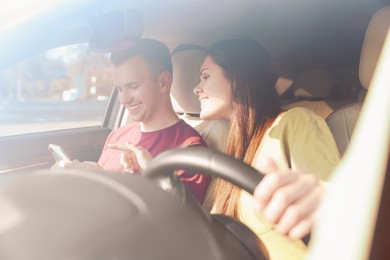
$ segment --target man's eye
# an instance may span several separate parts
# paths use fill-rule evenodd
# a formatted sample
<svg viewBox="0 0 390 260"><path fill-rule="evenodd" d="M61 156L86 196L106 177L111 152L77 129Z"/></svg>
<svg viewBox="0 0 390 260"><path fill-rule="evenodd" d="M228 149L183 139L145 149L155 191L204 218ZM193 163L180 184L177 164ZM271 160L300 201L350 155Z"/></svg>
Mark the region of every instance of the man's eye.
<svg viewBox="0 0 390 260"><path fill-rule="evenodd" d="M201 78L203 80L207 80L209 77L209 75L202 75Z"/></svg>
<svg viewBox="0 0 390 260"><path fill-rule="evenodd" d="M130 83L132 84L128 84L124 86L127 90L128 89L132 90L136 89L140 87L140 84Z"/></svg>
<svg viewBox="0 0 390 260"><path fill-rule="evenodd" d="M115 86L115 87L118 92L122 92L122 88L118 86Z"/></svg>

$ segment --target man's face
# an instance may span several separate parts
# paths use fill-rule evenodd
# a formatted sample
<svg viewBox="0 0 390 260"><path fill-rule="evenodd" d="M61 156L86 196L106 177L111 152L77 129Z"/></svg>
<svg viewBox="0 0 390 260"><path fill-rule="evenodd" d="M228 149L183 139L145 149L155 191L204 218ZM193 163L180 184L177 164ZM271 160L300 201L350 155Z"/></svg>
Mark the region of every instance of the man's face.
<svg viewBox="0 0 390 260"><path fill-rule="evenodd" d="M115 85L118 90L118 95L120 103L128 109L131 121L142 122L146 122L152 119L158 106L158 102L161 95L158 84L158 79L152 75L148 65L144 59L140 57L134 57L114 69L114 77Z"/></svg>

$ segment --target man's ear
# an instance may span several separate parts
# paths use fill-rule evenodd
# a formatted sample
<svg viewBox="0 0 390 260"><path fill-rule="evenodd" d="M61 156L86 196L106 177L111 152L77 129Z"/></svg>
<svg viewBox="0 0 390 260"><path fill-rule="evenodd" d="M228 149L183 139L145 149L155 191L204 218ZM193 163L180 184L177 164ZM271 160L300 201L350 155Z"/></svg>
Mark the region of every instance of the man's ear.
<svg viewBox="0 0 390 260"><path fill-rule="evenodd" d="M167 71L163 71L160 75L158 79L159 81L159 85L161 93L162 92L170 92L170 90L172 82L172 74Z"/></svg>

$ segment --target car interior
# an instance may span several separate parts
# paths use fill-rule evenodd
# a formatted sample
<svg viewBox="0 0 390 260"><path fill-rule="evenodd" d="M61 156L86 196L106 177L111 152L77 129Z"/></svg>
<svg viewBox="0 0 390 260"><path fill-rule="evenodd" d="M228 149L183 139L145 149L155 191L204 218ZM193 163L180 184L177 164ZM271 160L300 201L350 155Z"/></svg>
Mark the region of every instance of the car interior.
<svg viewBox="0 0 390 260"><path fill-rule="evenodd" d="M222 177L252 194L261 177L256 170L223 154L229 126L228 120L200 120L200 103L193 90L199 83L199 71L207 46L222 38L237 35L253 38L263 44L269 52L279 76L275 86L283 108L305 107L314 111L327 122L343 159L336 171L334 181L336 188L323 207L329 211L324 213L310 239L308 259L387 259L390 255L390 251L386 242L390 232L390 227L387 223L389 191L389 102L380 103L379 98L389 100L389 91L379 90L380 81L387 82L377 68L387 60L383 56L385 46L389 46L390 4L389 0L331 0L325 1L295 0L255 1L156 0L112 1L96 0L62 1L49 4L44 1L37 1L29 6L5 12L0 21L0 139L0 210L6 212L0 223L0 258L9 259L205 259L270 259L260 239L243 224L221 215L212 215L188 194L173 173L176 169L200 170L214 177ZM37 54L61 46L88 42L89 52L106 56L118 49L136 42L143 37L162 40L170 48L173 66L173 78L171 96L176 113L199 132L208 145L208 149L172 150L158 156L146 170L144 179L131 176L73 171L69 173L58 171L53 175L50 168L56 162L48 150L49 143L61 145L72 160L97 161L109 132L130 122L126 109L120 105L115 88L105 86L109 91L101 121L88 126L54 130L2 135L1 128L29 130L32 126L27 124L5 125L8 100L1 90L4 86L1 71ZM356 173L354 185L348 185L350 176L343 172ZM67 101L68 106L77 106L77 101ZM54 112L60 118L61 112Z"/></svg>
<svg viewBox="0 0 390 260"><path fill-rule="evenodd" d="M370 86L373 76L375 68L380 56L380 51L385 43L386 33L386 28L390 23L390 7L385 7L376 13L374 17L371 20L367 28L362 48L359 65L359 77L362 87L356 101L337 109L328 116L326 120L338 146L340 153L344 153L349 143L362 105L369 86Z"/></svg>
<svg viewBox="0 0 390 260"><path fill-rule="evenodd" d="M346 0L327 7L322 4L295 6L287 1L281 1L269 6L249 0L239 4L233 2L228 4L220 11L222 2L209 3L205 17L210 16L207 12L216 12L221 20L196 19L204 11L199 2L182 3L174 1L176 9L162 4L134 3L119 0L109 4L97 1L86 0L81 2L76 6L60 2L59 8L51 10L52 16L35 15L32 23L37 25L33 30L24 24L19 25L17 29L25 32L18 34L5 30L1 36L5 47L0 50L3 57L0 68L6 66L43 49L76 42L91 42L90 48L97 52L104 52L106 48L116 48L111 45L128 33L128 38L146 37L160 39L170 47L172 52L181 45L207 46L216 40L239 32L262 42L269 51L280 76L277 86L284 107L303 106L314 110L325 119L329 118L328 123L333 129L335 115L329 116L333 111L347 105L362 101L367 83L361 83L359 68L360 55L367 26L374 13L387 5L386 1L378 0L369 2ZM83 160L97 160L104 143L105 138L111 130L128 121L121 117L127 113L120 108L113 91L105 118L100 127L47 133L42 132L34 136L34 141L28 136L9 136L1 139L7 152L1 153L5 155L1 172L28 167L48 167L53 161L47 151L47 145L36 145L41 144L56 143L63 146L72 158ZM201 57L199 51L182 50L172 55L175 69L175 73L172 94L182 107L175 106L177 111L190 122L205 130L204 124L195 119L199 111L199 104L192 92L197 83L196 64L174 64L182 63L179 56L189 55L197 63ZM108 33L112 27L119 28L112 17L121 17L110 12L126 9L122 16L127 18L128 31L122 30L110 42L98 41L103 38L97 31ZM347 123L347 133L333 132L342 155L348 142L340 140L352 135L353 123ZM183 25L176 29L169 21L162 22L156 12L163 12L182 21ZM13 48L13 41L30 42L29 48L21 48L16 52ZM99 19L88 18L79 16L82 12L92 13L96 8ZM31 42L30 37L37 34L44 35L37 41ZM35 149L17 149L24 142ZM273 12L277 13L278 20L273 22ZM292 18L296 19L296 25L287 22ZM334 17L333 24L327 21L327 17ZM186 25L195 29L191 31L183 29ZM304 23L312 18L317 17L312 23ZM68 16L71 16L74 22L70 25ZM267 29L266 24L272 24L272 30ZM37 27L43 24L51 24L47 27ZM87 24L92 20L93 28ZM210 136L214 131L207 130ZM198 24L190 26L190 22ZM354 20L349 17L359 17ZM350 19L344 23L343 19ZM305 13L312 14L306 17Z"/></svg>

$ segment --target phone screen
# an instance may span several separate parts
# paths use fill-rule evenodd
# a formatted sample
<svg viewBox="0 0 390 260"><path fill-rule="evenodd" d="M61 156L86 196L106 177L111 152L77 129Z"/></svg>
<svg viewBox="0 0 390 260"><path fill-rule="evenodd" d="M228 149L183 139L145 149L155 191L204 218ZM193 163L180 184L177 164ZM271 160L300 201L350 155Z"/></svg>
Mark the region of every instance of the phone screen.
<svg viewBox="0 0 390 260"><path fill-rule="evenodd" d="M70 159L69 157L62 148L58 145L53 144L49 144L48 149L51 151L52 155L56 161L57 162L62 161L60 160L70 161Z"/></svg>

